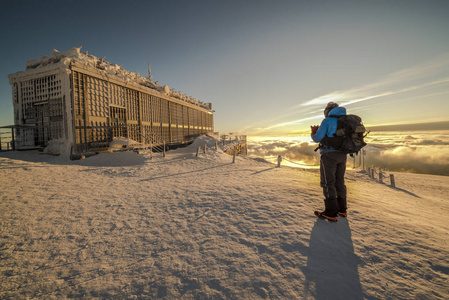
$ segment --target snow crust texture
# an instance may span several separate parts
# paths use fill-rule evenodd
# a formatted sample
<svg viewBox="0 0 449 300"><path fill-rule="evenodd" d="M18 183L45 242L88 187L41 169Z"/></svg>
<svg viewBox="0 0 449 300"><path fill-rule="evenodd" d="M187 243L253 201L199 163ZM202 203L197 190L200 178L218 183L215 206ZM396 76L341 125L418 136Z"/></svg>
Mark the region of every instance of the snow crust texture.
<svg viewBox="0 0 449 300"><path fill-rule="evenodd" d="M43 299L80 298L159 299L449 299L448 281L449 277L448 247L449 177L395 173L397 189L370 179L362 172L348 171L349 217L332 223L316 219L312 212L323 207L318 171L281 167L239 156L232 164L232 157L214 149L212 140L203 136L189 147L167 152L167 157L142 155L131 152L104 153L78 161L31 152L0 153L0 299L38 298ZM207 154L195 155L197 147L207 143Z"/></svg>

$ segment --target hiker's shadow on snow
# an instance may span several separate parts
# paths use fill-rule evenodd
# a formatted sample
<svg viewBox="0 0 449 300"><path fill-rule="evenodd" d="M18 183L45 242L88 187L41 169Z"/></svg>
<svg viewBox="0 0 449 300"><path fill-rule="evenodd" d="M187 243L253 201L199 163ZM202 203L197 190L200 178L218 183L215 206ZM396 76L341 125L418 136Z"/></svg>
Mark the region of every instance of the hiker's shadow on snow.
<svg viewBox="0 0 449 300"><path fill-rule="evenodd" d="M359 257L355 255L352 241L350 228L347 219L340 218L337 223L329 223L323 220L317 220L312 230L309 245L309 247L303 250L307 256L307 265L303 270L306 277L305 289L304 293L306 298L323 299L363 299L363 295L358 270L358 266L361 261Z"/></svg>

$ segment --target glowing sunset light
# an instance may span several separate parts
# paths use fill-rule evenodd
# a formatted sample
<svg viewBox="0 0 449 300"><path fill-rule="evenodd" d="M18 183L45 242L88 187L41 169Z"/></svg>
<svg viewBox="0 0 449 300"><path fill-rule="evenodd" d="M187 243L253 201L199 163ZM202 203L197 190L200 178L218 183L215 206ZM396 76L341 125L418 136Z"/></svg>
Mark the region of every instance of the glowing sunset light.
<svg viewBox="0 0 449 300"><path fill-rule="evenodd" d="M449 41L447 37L449 2L437 0L421 1L280 1L256 0L244 1L144 1L129 5L119 1L80 1L77 5L89 7L89 13L77 16L76 25L65 15L73 8L70 2L26 2L26 9L21 1L8 1L2 4L0 19L5 30L0 31L2 65L0 79L0 125L12 125L14 116L11 88L6 75L25 69L26 61L39 58L40 53L50 53L52 49L64 50L83 45L83 51L105 55L107 60L146 76L150 62L153 80L177 89L187 95L194 95L202 102L211 102L214 110L214 131L224 134L235 132L253 137L277 136L283 143L288 136L309 139L310 125L320 125L325 103L332 101L346 107L347 113L360 115L365 125L375 131L398 125L397 130L422 129L444 130L449 120ZM291 146L309 154L309 142L304 141L304 145L293 143L281 147ZM371 152L388 157L393 154L372 146ZM305 162L316 153L312 151L309 156L295 157ZM64 36L52 32L57 27ZM424 158L417 150L414 155Z"/></svg>

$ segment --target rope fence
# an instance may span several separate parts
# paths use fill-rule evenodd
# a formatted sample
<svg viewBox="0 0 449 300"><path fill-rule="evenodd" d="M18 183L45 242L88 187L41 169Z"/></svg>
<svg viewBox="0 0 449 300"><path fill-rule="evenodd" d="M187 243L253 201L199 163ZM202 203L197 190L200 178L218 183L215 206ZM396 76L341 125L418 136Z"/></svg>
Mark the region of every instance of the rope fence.
<svg viewBox="0 0 449 300"><path fill-rule="evenodd" d="M394 174L389 173L388 169L383 170L379 167L371 166L367 166L365 170L365 161L366 151L362 149L361 153L358 166L354 155L354 169L361 167L367 174L370 178L376 180L380 183L384 183L384 181L389 180L390 186L395 188L396 184ZM281 162L284 160L292 164L302 166L302 164L297 163L279 155L277 159L277 167L281 167Z"/></svg>
<svg viewBox="0 0 449 300"><path fill-rule="evenodd" d="M373 166L368 166L366 171L369 177L375 180L377 177L378 182L383 183L386 178L389 178L390 184L390 186L395 187L396 187L395 181L394 174L388 173L388 170L383 170L380 168Z"/></svg>
<svg viewBox="0 0 449 300"><path fill-rule="evenodd" d="M296 162L294 162L286 158L282 158L280 155L278 158L278 167L280 167L279 161L279 157L281 157L281 163L282 161L283 160L288 161L290 163L295 164L301 166L303 166L303 164L300 164Z"/></svg>
<svg viewBox="0 0 449 300"><path fill-rule="evenodd" d="M367 166L365 171L365 162L366 151L362 150L360 153L360 158L358 166L354 155L354 169L362 166L362 170L366 172L368 176L372 179L376 180L380 183L384 183L385 180L389 180L390 186L395 188L396 184L394 174L389 173L388 169L383 170L379 167L371 166ZM303 166L303 164L299 163L278 155L277 160L277 167L281 167L282 161L286 161L294 165ZM207 147L205 143L203 147L198 147L196 153L196 157L199 157L200 152L207 153ZM235 159L238 151L235 149L228 149L232 151L233 161L231 162L235 163ZM218 150L217 142L215 142L215 150Z"/></svg>

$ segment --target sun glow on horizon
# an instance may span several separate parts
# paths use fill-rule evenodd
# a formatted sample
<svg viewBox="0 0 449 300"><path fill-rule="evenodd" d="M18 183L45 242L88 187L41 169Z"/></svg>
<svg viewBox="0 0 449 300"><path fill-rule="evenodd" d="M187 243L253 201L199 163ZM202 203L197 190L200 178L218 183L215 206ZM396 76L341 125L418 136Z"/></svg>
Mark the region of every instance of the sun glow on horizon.
<svg viewBox="0 0 449 300"><path fill-rule="evenodd" d="M328 102L335 102L347 108L348 114L360 114L366 126L377 126L407 124L446 121L448 117L443 117L442 110L449 109L448 99L449 89L449 52L443 55L421 64L392 73L374 82L357 87L332 92L298 104L286 109L284 113L270 121L259 122L265 125L255 128L250 126L246 128L251 134L262 135L283 132L287 134L298 132L307 131L311 125L315 125L323 119L322 111ZM441 105L437 113L429 108ZM407 107L406 111L402 107Z"/></svg>

